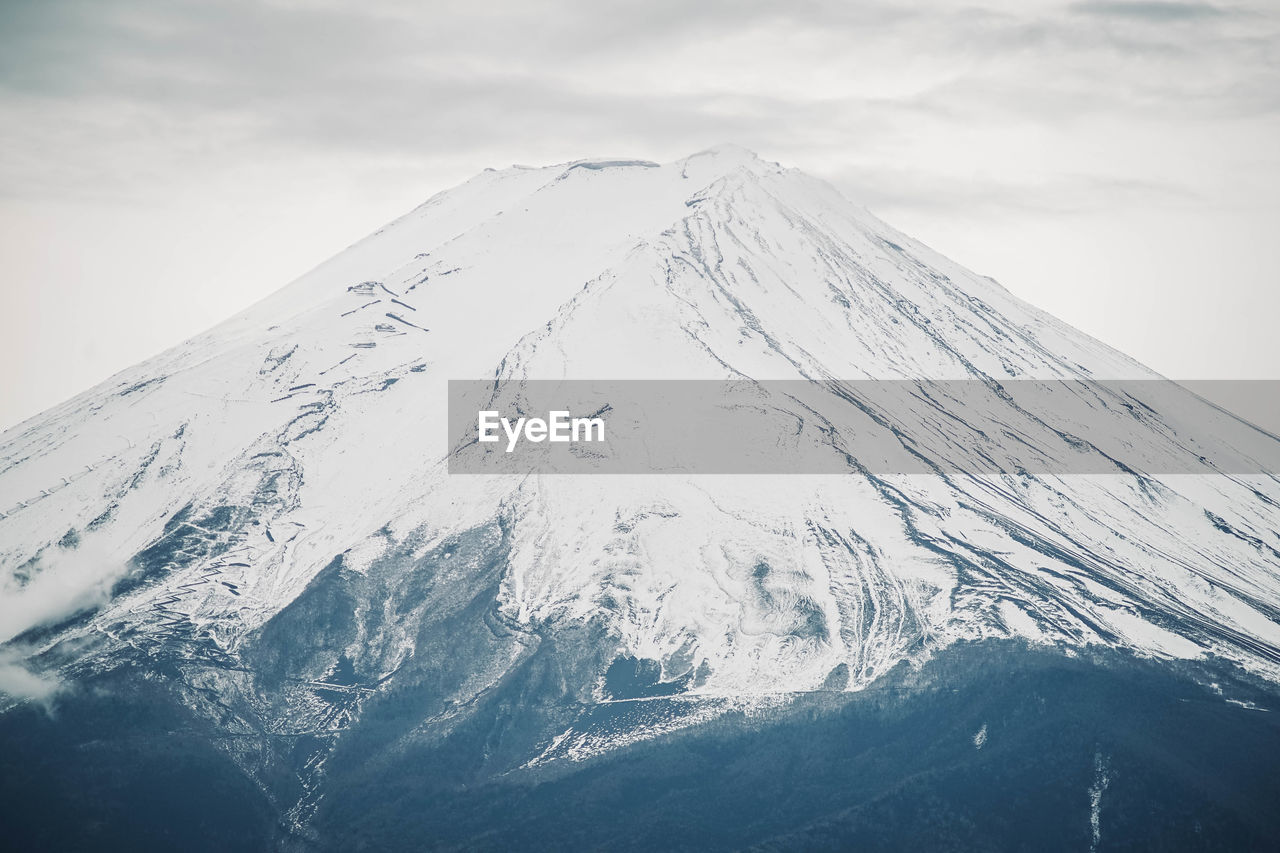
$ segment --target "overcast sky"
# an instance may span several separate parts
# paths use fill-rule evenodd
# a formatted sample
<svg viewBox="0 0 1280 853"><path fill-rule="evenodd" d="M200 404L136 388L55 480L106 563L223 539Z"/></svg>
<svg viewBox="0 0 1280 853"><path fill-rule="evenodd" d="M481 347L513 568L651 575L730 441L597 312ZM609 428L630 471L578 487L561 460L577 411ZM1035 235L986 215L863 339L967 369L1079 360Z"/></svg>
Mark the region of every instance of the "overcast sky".
<svg viewBox="0 0 1280 853"><path fill-rule="evenodd" d="M487 167L619 155L667 161L727 140L827 179L889 222L1173 378L1280 378L1280 25L1280 3L1106 2L697 2L477 2L157 0L0 0L0 363L0 426L11 425L238 311L431 195Z"/></svg>

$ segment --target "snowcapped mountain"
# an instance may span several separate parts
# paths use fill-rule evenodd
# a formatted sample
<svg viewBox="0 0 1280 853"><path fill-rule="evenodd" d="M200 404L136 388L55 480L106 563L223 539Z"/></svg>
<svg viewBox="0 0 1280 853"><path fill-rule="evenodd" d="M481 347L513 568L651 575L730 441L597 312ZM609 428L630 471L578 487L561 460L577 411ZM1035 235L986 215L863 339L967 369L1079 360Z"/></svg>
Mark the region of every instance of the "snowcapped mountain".
<svg viewBox="0 0 1280 853"><path fill-rule="evenodd" d="M233 319L5 433L0 441L0 545L8 661L45 684L162 682L186 715L219 734L218 747L269 799L295 837L305 837L332 782L327 763L348 739L371 737L388 754L462 735L491 700L537 724L508 722L482 748L503 773L569 764L733 715L769 713L813 692L859 692L907 662L917 667L959 642L1011 639L1075 653L1114 649L1161 661L1223 661L1272 684L1280 678L1280 481L1267 474L1147 475L1125 470L1087 475L878 474L850 459L846 476L469 476L448 473L446 390L448 379L1146 379L1154 373L892 229L818 180L726 145L666 165L615 159L486 172L437 196ZM1159 410L1146 410L1143 425L1170 454L1197 454ZM1214 431L1240 447L1277 442L1219 411ZM1090 405L1134 418L1129 400L1100 397ZM8 714L23 707L22 693L9 686ZM390 718L407 722L378 741Z"/></svg>

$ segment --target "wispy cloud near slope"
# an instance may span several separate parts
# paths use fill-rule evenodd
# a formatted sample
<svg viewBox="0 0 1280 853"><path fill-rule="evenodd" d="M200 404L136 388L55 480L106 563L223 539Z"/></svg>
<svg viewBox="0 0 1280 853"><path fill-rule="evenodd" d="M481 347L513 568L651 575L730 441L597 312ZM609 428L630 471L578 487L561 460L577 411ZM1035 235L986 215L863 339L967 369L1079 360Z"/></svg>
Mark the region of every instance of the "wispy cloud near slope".
<svg viewBox="0 0 1280 853"><path fill-rule="evenodd" d="M48 700L60 687L56 678L31 672L24 663L24 651L18 647L3 645L31 629L62 620L106 602L112 587L126 572L127 566L108 557L82 541L76 549L56 549L52 555L42 559L34 574L24 582L8 572L0 580L0 692L16 697Z"/></svg>

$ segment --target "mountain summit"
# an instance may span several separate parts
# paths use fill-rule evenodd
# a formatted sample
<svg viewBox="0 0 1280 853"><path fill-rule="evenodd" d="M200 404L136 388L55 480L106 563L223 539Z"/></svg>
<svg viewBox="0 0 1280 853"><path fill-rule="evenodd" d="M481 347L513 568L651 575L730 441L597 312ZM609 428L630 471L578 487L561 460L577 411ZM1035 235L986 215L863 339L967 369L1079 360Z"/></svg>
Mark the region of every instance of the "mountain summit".
<svg viewBox="0 0 1280 853"><path fill-rule="evenodd" d="M1280 486L1273 476L1162 477L1129 471L1073 476L877 473L851 458L843 476L469 476L448 473L448 380L968 380L977 381L1157 379L1154 373L884 224L825 183L726 145L669 164L614 159L485 172L420 206L233 319L5 433L0 441L0 564L5 572L7 664L74 698L83 684L163 703L264 794L286 838L325 841L325 797L357 779L344 748L383 762L455 742L471 784L513 773L554 775L588 760L784 708L808 695L857 695L953 649L991 642L1038 653L1117 654L1178 667L1219 660L1250 685L1280 680ZM1090 403L1135 419L1177 453L1194 454L1162 412L1116 396ZM3 719L17 720L34 692L3 685ZM1248 429L1221 414L1224 435Z"/></svg>

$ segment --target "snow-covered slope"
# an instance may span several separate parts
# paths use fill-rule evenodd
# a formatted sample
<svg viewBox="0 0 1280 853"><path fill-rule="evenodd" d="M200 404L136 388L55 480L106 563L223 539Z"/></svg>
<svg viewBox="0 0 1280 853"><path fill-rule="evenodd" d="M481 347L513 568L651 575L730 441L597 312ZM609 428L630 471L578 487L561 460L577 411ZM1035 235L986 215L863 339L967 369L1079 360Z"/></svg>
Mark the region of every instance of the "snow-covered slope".
<svg viewBox="0 0 1280 853"><path fill-rule="evenodd" d="M931 378L1144 378L1154 374L887 226L820 181L724 146L667 165L619 160L488 171L428 202L237 317L5 433L0 444L0 557L6 598L34 601L60 572L75 583L103 575L111 589L84 618L31 631L12 643L34 670L66 681L137 659L174 662L196 692L253 695L266 637L341 573L345 598L312 616L319 654L294 659L291 684L333 683L342 656L357 672L356 702L334 726L359 718L359 696L392 689L405 663L449 646L429 631L458 595L491 601L490 627L522 639L470 662L452 689L458 704L496 684L533 641L593 625L609 645L592 664L570 667L578 695L606 699L604 664L625 657L657 662L660 681L691 699L691 719L730 703L819 688L858 689L895 665L961 639L1010 636L1069 645L1106 643L1161 657L1223 656L1273 680L1280 677L1280 482L1269 476L890 476L850 467L849 476L465 477L446 473L446 380L462 378ZM257 725L285 725L312 712L304 695L258 703ZM602 740L567 732L545 755L604 748L633 735L615 732ZM414 584L430 563L432 596Z"/></svg>

